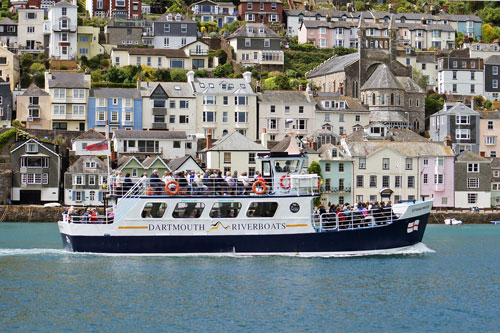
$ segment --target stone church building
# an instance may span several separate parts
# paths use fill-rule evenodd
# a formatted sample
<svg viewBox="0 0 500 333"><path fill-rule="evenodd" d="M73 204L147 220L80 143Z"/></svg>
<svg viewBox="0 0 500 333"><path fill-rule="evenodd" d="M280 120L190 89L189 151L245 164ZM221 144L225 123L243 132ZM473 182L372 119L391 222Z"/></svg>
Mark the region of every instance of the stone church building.
<svg viewBox="0 0 500 333"><path fill-rule="evenodd" d="M393 16L388 23L383 21L365 22L361 16L358 27L359 47L356 53L331 58L306 74L306 77L324 92L335 92L343 95L360 99L362 104L368 105L370 112L370 122L381 122L391 127L409 127L417 132L424 131L425 119L425 93L411 77L413 68L404 65L397 61L398 32Z"/></svg>

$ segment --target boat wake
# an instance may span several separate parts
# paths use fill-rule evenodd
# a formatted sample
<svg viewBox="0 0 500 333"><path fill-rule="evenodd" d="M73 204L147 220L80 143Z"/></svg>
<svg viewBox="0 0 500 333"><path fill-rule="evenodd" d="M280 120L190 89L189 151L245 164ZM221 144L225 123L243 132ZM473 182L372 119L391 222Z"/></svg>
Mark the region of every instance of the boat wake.
<svg viewBox="0 0 500 333"><path fill-rule="evenodd" d="M44 255L58 255L71 253L61 249L39 248L26 249L12 248L0 248L0 257L15 256L21 256Z"/></svg>

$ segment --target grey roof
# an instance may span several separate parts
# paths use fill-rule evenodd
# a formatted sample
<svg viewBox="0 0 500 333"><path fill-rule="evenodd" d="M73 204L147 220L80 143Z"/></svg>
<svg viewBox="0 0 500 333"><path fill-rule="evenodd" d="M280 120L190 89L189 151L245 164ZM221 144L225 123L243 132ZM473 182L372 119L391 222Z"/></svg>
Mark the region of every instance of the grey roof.
<svg viewBox="0 0 500 333"><path fill-rule="evenodd" d="M500 119L500 111L479 111L479 112L481 119Z"/></svg>
<svg viewBox="0 0 500 333"><path fill-rule="evenodd" d="M183 82L141 82L141 92L140 90L142 96L150 96L159 84L162 88L169 97L178 98L196 98L192 91L190 84Z"/></svg>
<svg viewBox="0 0 500 333"><path fill-rule="evenodd" d="M106 138L105 136L97 131L93 128L91 128L83 133L79 136L71 140L73 142L77 140L105 140Z"/></svg>
<svg viewBox="0 0 500 333"><path fill-rule="evenodd" d="M71 174L107 174L107 167L105 163L99 158L95 156L81 156L67 169L66 173ZM94 169L86 169L84 166L86 161L95 162L97 167Z"/></svg>
<svg viewBox="0 0 500 333"><path fill-rule="evenodd" d="M301 23L304 25L308 28L310 28L327 27L331 29L335 28L340 27L348 28L357 26L357 22L351 21L329 21L331 22L325 21L309 20L305 20Z"/></svg>
<svg viewBox="0 0 500 333"><path fill-rule="evenodd" d="M370 114L370 122L407 122L407 117L401 113L397 111L371 111Z"/></svg>
<svg viewBox="0 0 500 333"><path fill-rule="evenodd" d="M437 63L436 55L434 52L428 53L430 52L419 52L417 53L416 54L416 62L421 63Z"/></svg>
<svg viewBox="0 0 500 333"><path fill-rule="evenodd" d="M0 20L0 25L17 25L17 23L11 19L7 17L5 18Z"/></svg>
<svg viewBox="0 0 500 333"><path fill-rule="evenodd" d="M190 155L185 155L184 157L180 157L175 159L173 159L168 163L168 167L173 171L177 170L183 164L189 159L192 158Z"/></svg>
<svg viewBox="0 0 500 333"><path fill-rule="evenodd" d="M457 162L489 162L491 161L487 158L483 157L478 154L472 152L468 150L466 150L456 157Z"/></svg>
<svg viewBox="0 0 500 333"><path fill-rule="evenodd" d="M141 94L137 89L133 88L92 88L89 97L104 98L141 98Z"/></svg>
<svg viewBox="0 0 500 333"><path fill-rule="evenodd" d="M40 88L34 83L32 83L26 90L22 95L23 96L49 96L50 94L44 90Z"/></svg>
<svg viewBox="0 0 500 333"><path fill-rule="evenodd" d="M78 7L74 5L65 1L61 1L57 3L52 7L69 7L76 8Z"/></svg>
<svg viewBox="0 0 500 333"><path fill-rule="evenodd" d="M455 30L448 24L426 24L424 25L420 23L398 23L395 25L399 28L406 28L410 30L420 30L431 31L435 30L447 32L454 32Z"/></svg>
<svg viewBox="0 0 500 333"><path fill-rule="evenodd" d="M237 29L234 33L226 38L229 39L240 37L251 38L280 38L280 36L272 30L263 24L257 23L247 23Z"/></svg>
<svg viewBox="0 0 500 333"><path fill-rule="evenodd" d="M319 92L313 97L316 101L316 106L318 110L332 111L347 112L369 112L367 105L362 105L359 99L341 95L339 93L323 92ZM343 101L347 102L347 109L340 109L324 108L321 102L324 100L330 101L332 100L339 101Z"/></svg>
<svg viewBox="0 0 500 333"><path fill-rule="evenodd" d="M500 64L500 55L498 54L494 55L492 55L488 57L484 60L484 64L496 64L494 65Z"/></svg>
<svg viewBox="0 0 500 333"><path fill-rule="evenodd" d="M195 78L194 83L195 92L205 94L209 94L218 95L216 94L228 95L228 93L244 95L256 95L253 91L252 87L245 79L241 78L234 78L230 79L226 78ZM227 84L227 90L222 90L222 86L223 82ZM233 84L233 88L229 89L229 84Z"/></svg>
<svg viewBox="0 0 500 333"><path fill-rule="evenodd" d="M264 90L260 95L260 102L265 103L271 103L284 102L292 104L314 104L314 99L309 98L308 94L304 91L300 91L268 90Z"/></svg>
<svg viewBox="0 0 500 333"><path fill-rule="evenodd" d="M309 154L315 153L319 153L312 148L306 145L303 145L303 148L300 148L300 139L299 139L295 136L286 135L283 140L282 140L275 145L271 150L271 152L285 152L289 148L292 138L292 137L296 140L297 144L301 151L302 152L311 153Z"/></svg>
<svg viewBox="0 0 500 333"><path fill-rule="evenodd" d="M443 109L436 113L431 116L452 115L474 115L476 116L480 114L462 103L458 103L452 107L447 109L447 110L443 108Z"/></svg>
<svg viewBox="0 0 500 333"><path fill-rule="evenodd" d="M180 49L165 49L143 48L115 48L114 51L118 52L122 51L127 52L131 55L149 55L164 56L168 58L188 58L188 55L186 55L186 52Z"/></svg>
<svg viewBox="0 0 500 333"><path fill-rule="evenodd" d="M254 142L254 141L236 131L226 135L220 139L216 141L213 145L208 151L259 151L264 152L270 150L263 146Z"/></svg>
<svg viewBox="0 0 500 333"><path fill-rule="evenodd" d="M155 131L133 130L114 130L114 138L119 139L147 139L170 140L183 140L187 139L186 131Z"/></svg>
<svg viewBox="0 0 500 333"><path fill-rule="evenodd" d="M283 3L279 0L260 0L257 2L262 2L275 3L273 2L278 3ZM253 2L255 2L255 0L240 0L240 3Z"/></svg>
<svg viewBox="0 0 500 333"><path fill-rule="evenodd" d="M175 23L175 22L179 23L196 24L197 24L197 22L193 20L187 19L185 15L181 15L182 17L182 19L177 21L175 20L176 14L177 13L172 13L172 20L169 20L167 19L168 13L166 13L156 19L155 22L170 22Z"/></svg>
<svg viewBox="0 0 500 333"><path fill-rule="evenodd" d="M406 92L413 93L424 93L424 92L418 84L410 77L403 76L399 76L397 77L396 77L400 84L402 85Z"/></svg>
<svg viewBox="0 0 500 333"><path fill-rule="evenodd" d="M399 89L403 90L403 87L392 73L387 65L383 64L384 65L379 65L368 79L361 88L361 90L386 89Z"/></svg>
<svg viewBox="0 0 500 333"><path fill-rule="evenodd" d="M157 160L158 160L162 163L168 168L168 166L166 162L159 156L149 156L145 158L141 163L145 168L150 168L153 163Z"/></svg>
<svg viewBox="0 0 500 333"><path fill-rule="evenodd" d="M85 73L77 73L57 72L53 72L52 75L52 79L49 79L49 88L89 88L90 86L89 82L85 81Z"/></svg>
<svg viewBox="0 0 500 333"><path fill-rule="evenodd" d="M345 67L359 60L359 53L352 53L347 55L341 56L334 56L330 58L312 70L305 74L307 78L311 78L325 75L338 72L344 71Z"/></svg>

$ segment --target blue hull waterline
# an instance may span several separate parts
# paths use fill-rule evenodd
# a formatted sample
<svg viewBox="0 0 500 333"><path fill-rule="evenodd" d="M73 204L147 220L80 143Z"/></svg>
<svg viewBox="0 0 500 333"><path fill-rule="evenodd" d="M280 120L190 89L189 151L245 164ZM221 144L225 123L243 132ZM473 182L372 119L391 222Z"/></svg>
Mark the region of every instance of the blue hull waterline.
<svg viewBox="0 0 500 333"><path fill-rule="evenodd" d="M244 254L248 253L265 254L285 253L286 254L371 251L398 248L414 245L422 241L429 215L428 213L411 219L398 220L391 224L370 228L360 228L338 231L296 234L256 235L170 236L74 236L61 234L64 248L69 251L78 252L147 254L216 254L225 253ZM408 232L407 228L409 223L419 219L418 231Z"/></svg>

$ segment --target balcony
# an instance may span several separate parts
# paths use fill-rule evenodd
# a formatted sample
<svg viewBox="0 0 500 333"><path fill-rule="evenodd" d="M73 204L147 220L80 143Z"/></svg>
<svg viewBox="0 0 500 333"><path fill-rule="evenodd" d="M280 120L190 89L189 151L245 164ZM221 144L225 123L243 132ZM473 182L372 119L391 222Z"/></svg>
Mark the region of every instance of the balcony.
<svg viewBox="0 0 500 333"><path fill-rule="evenodd" d="M443 184L435 184L434 187L434 191L437 192L441 192L445 191L445 185Z"/></svg>
<svg viewBox="0 0 500 333"><path fill-rule="evenodd" d="M65 25L55 24L52 26L52 30L55 32L76 32L77 30L77 26L75 25L70 25L72 24Z"/></svg>
<svg viewBox="0 0 500 333"><path fill-rule="evenodd" d="M322 186L321 187L321 191L325 193L349 193L351 192L351 188L349 187L335 187L324 185Z"/></svg>
<svg viewBox="0 0 500 333"><path fill-rule="evenodd" d="M249 123L247 122L238 122L236 123L235 124L235 129L248 129L249 125Z"/></svg>
<svg viewBox="0 0 500 333"><path fill-rule="evenodd" d="M209 54L209 50L202 50L190 49L189 51L189 55L192 56L208 56Z"/></svg>
<svg viewBox="0 0 500 333"><path fill-rule="evenodd" d="M167 124L165 123L152 123L152 129L157 130L166 130L167 128Z"/></svg>
<svg viewBox="0 0 500 333"><path fill-rule="evenodd" d="M283 64L284 62L284 52L282 51L259 51L259 54L258 59L260 59L260 64Z"/></svg>

